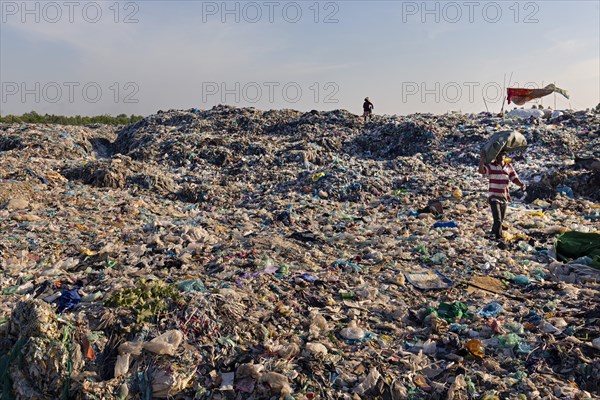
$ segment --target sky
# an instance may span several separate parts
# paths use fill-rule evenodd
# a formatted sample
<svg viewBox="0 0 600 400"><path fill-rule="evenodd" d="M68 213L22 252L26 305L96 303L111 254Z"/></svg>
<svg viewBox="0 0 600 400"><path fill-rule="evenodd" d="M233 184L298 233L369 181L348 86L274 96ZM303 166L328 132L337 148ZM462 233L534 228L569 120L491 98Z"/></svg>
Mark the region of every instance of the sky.
<svg viewBox="0 0 600 400"><path fill-rule="evenodd" d="M555 108L586 109L600 103L600 1L283 1L115 1L0 1L0 115L30 112L69 115L131 114L148 115L160 110L197 108L206 109L220 104L263 109L331 110L340 108L361 114L363 100L367 95L375 105L375 114L431 113L501 111L506 87L542 87L552 82L569 92L570 100L553 94L536 103Z"/></svg>

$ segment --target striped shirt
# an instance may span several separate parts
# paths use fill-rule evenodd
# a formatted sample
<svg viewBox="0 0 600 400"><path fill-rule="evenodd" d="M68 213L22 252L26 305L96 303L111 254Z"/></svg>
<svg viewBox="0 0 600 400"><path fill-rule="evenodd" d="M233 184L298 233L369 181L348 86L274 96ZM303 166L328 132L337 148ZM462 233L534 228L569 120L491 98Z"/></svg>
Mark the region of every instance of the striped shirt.
<svg viewBox="0 0 600 400"><path fill-rule="evenodd" d="M514 169L510 163L509 163L503 165L489 164L484 165L485 173L489 178L489 198L495 198L510 202L509 188L510 182L516 183L518 177Z"/></svg>

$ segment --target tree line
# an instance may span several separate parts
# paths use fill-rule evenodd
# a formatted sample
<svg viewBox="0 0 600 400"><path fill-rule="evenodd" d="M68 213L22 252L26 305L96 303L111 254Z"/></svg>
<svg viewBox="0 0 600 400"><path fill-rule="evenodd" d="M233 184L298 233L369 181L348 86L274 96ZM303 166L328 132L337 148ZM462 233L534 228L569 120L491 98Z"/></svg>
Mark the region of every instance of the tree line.
<svg viewBox="0 0 600 400"><path fill-rule="evenodd" d="M72 125L107 124L108 125L125 125L134 123L144 118L143 116L120 114L116 116L107 115L89 116L82 116L78 115L74 116L68 116L49 114L40 115L34 111L31 112L23 114L19 116L15 115L0 116L0 123L30 123L49 124Z"/></svg>

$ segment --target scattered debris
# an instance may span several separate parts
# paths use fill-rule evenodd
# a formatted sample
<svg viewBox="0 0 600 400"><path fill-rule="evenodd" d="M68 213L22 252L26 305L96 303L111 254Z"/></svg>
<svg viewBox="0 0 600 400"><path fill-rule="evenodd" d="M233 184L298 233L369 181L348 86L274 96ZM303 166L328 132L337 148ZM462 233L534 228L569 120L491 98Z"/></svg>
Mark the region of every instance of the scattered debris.
<svg viewBox="0 0 600 400"><path fill-rule="evenodd" d="M219 106L209 110L163 111L125 127L70 127L26 124L0 125L0 256L0 369L3 398L80 398L87 399L162 398L412 399L423 398L591 398L600 392L600 307L598 303L600 271L593 267L595 254L555 253L555 242L566 232L597 233L600 216L598 172L600 113L565 112L562 119L548 122L498 117L490 114L378 116L366 123L344 110L303 113L291 110L265 111ZM524 155L511 155L529 189L526 197L509 205L504 247L486 237L491 227L485 180L476 172L481 146L494 132L518 131L529 143Z"/></svg>

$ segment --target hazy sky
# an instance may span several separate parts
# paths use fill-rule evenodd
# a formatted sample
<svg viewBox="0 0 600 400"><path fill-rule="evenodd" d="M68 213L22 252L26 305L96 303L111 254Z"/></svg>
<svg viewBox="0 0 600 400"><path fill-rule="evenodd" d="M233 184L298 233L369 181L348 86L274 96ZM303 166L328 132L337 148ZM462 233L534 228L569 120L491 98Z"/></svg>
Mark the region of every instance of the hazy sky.
<svg viewBox="0 0 600 400"><path fill-rule="evenodd" d="M485 110L484 97L490 110L500 110L506 85L540 87L552 82L569 91L571 99L550 95L543 100L544 105L578 109L596 106L600 101L600 1L424 1L213 1L12 1L0 0L0 111L2 115L32 111L69 115L123 114L148 114L172 108L209 108L220 103L261 108L328 109L344 108L360 114L364 97L369 95L378 114L443 113L454 109L472 113Z"/></svg>

